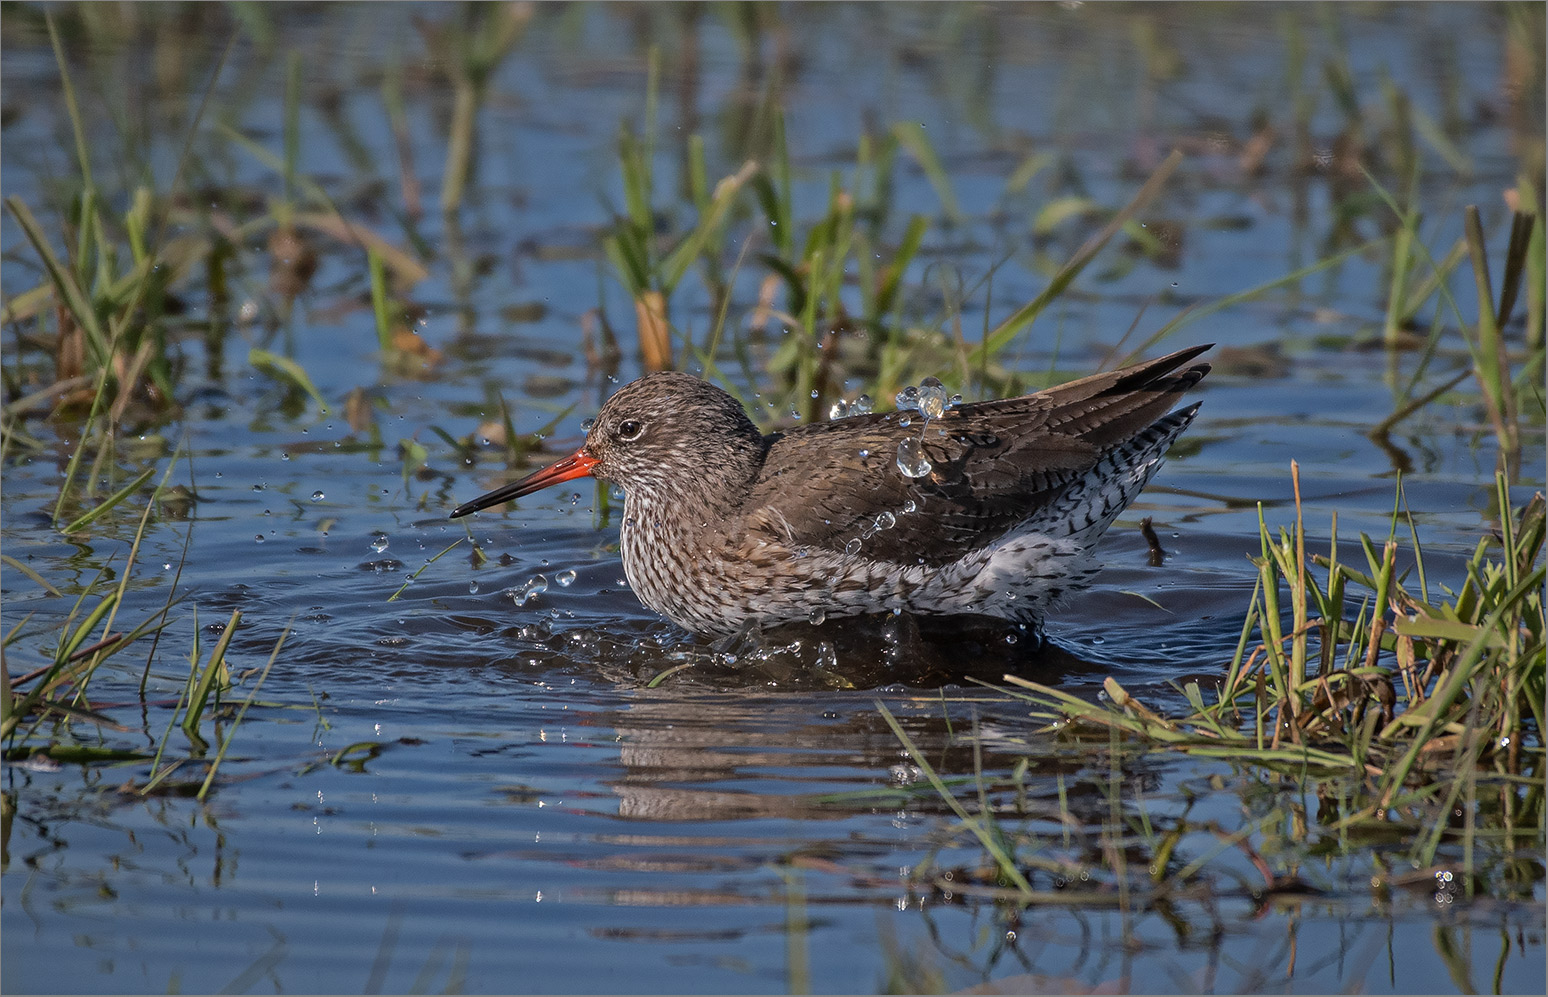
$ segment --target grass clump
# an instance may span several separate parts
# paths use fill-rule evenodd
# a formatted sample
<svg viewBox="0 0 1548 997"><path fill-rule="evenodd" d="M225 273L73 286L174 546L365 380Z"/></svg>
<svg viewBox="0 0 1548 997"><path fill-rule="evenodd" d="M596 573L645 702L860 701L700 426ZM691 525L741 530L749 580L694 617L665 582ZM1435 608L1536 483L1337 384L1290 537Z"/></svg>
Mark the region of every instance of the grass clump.
<svg viewBox="0 0 1548 997"><path fill-rule="evenodd" d="M1085 243L1051 276L1046 291L993 326L986 322L978 345L966 341L958 312L970 288L945 287L946 306L932 327L906 318L911 274L932 229L931 218L912 213L893 240L883 235L891 210L892 176L900 150L914 157L939 192L948 223L958 212L938 156L918 126L898 124L879 136L861 134L851 176L832 171L825 208L815 220L798 222L782 115L772 113L767 155L748 161L710 189L702 136L692 135L686 145L687 202L696 217L687 227L673 225L654 206L655 68L647 92L644 139L624 125L618 145L623 202L602 246L634 308L641 364L650 371L694 362L736 394L739 388L720 368L731 351L747 383L759 386L771 412L794 411L803 422L825 420L851 374L864 379L863 393L889 398L903 383L947 371L953 383L1000 395L1018 394L1027 384L998 361L1119 232L1138 231L1136 219L1154 200L1183 159L1177 152L1160 164L1129 204L1112 212L1109 223ZM696 269L714 319L700 343L673 322L683 281ZM735 276L751 256L758 297L743 330L726 335ZM773 346L764 340L771 327L781 331Z"/></svg>
<svg viewBox="0 0 1548 997"><path fill-rule="evenodd" d="M1237 653L1210 703L1195 682L1182 688L1193 712L1169 718L1146 708L1109 678L1107 705L1094 706L1036 684L1015 681L1069 719L1106 726L1182 750L1329 769L1363 771L1370 777L1359 814L1372 817L1396 805L1444 793L1462 774L1484 769L1505 777L1529 776L1541 782L1544 675L1544 502L1540 493L1521 509L1501 516L1502 533L1479 540L1459 589L1432 596L1417 536L1407 554L1412 568L1398 572L1397 514L1390 537L1380 546L1362 534L1363 565L1340 561L1335 524L1328 555L1308 554L1296 476L1297 520L1275 536L1263 525L1256 590ZM1509 510L1504 475L1497 479L1499 502ZM1352 619L1347 611L1357 591L1364 595ZM1248 653L1249 636L1256 628L1262 641Z"/></svg>
<svg viewBox="0 0 1548 997"><path fill-rule="evenodd" d="M1326 555L1311 551L1302 520L1297 475L1295 523L1275 533L1261 524L1257 585L1236 654L1213 690L1191 681L1178 688L1187 708L1171 710L1149 706L1109 676L1097 703L1014 675L1000 691L1025 701L1047 725L1023 741L1023 760L1006 781L978 784L976 802L941 782L894 721L894 730L935 787L989 858L986 867L950 873L939 863L926 865L937 886L1015 901L1100 902L1147 909L1234 892L1258 901L1271 894L1336 892L1367 881L1378 894L1435 881L1437 890L1530 899L1542 872L1523 855L1541 851L1544 830L1545 504L1541 492L1512 512L1503 472L1497 477L1500 531L1479 541L1456 590L1434 585L1410 518L1395 511L1385 542L1362 535L1356 563L1341 560L1335 524ZM1243 794L1240 826L1192 817L1195 795L1189 790L1180 809L1145 799L1147 776L1167 753L1219 760L1231 775L1213 777L1214 787ZM1243 879L1221 855L1243 854L1262 880ZM1333 857L1358 871L1340 883L1328 873ZM1093 792L1111 805L1090 807Z"/></svg>
<svg viewBox="0 0 1548 997"><path fill-rule="evenodd" d="M232 668L226 652L241 623L242 611L234 611L202 666L197 612L192 616L193 638L187 675L179 677L151 673L160 636L170 626L169 613L179 600L175 579L165 604L126 630L115 629L127 593L138 577L139 554L154 512L176 501L182 487L167 485L178 460L172 459L146 500L122 566L114 567L111 557L81 590L61 624L52 655L40 665L12 675L11 650L25 636L32 613L11 626L0 643L0 753L7 764L150 767L142 784L130 779L119 791L141 795L172 793L206 799L238 729L283 646L288 630L281 634L265 667L240 674ZM167 722L151 753L141 746L150 728L121 725L110 715L126 696L142 712L166 707ZM62 591L16 558L5 556L5 565L21 572L51 596L60 597ZM181 687L175 703L155 700L151 685ZM258 675L248 695L238 704L227 699L248 676ZM145 664L138 671L124 660L137 651L146 651ZM190 781L170 778L186 766L199 772ZM182 730L187 747L182 751L170 742L175 730ZM219 746L211 759L211 741L202 732L211 729ZM127 489L111 503L116 505L135 489Z"/></svg>

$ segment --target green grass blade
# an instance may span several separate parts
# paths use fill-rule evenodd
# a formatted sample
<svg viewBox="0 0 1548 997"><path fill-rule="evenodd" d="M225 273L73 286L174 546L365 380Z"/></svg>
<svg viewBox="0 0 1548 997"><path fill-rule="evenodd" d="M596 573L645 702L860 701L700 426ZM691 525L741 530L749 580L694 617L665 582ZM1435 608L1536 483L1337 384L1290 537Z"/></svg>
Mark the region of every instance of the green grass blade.
<svg viewBox="0 0 1548 997"><path fill-rule="evenodd" d="M466 538L459 538L429 559L418 569L412 573L387 601L391 602L396 601L399 597L419 575L438 559L462 543Z"/></svg>
<svg viewBox="0 0 1548 997"><path fill-rule="evenodd" d="M323 414L329 413L329 407L302 367L292 359L255 347L250 350L248 359L251 365L283 380L288 381L306 392L318 405Z"/></svg>
<svg viewBox="0 0 1548 997"><path fill-rule="evenodd" d="M223 685L229 683L229 672L224 663L225 652L241 621L242 611L234 610L190 696L182 727L192 737L197 736L197 729L210 696L218 680Z"/></svg>
<svg viewBox="0 0 1548 997"><path fill-rule="evenodd" d="M49 595L55 597L59 597L63 594L29 566L9 555L0 554L0 561L18 570L40 587Z"/></svg>
<svg viewBox="0 0 1548 997"><path fill-rule="evenodd" d="M254 686L239 708L225 737L222 741L215 758L211 763L205 779L196 795L197 800L203 802L207 796L219 768L226 755L248 709L254 701L277 659L291 628L288 622Z"/></svg>
<svg viewBox="0 0 1548 997"><path fill-rule="evenodd" d="M1154 200L1184 158L1181 152L1175 150L1154 172L1131 201L1116 213L1106 226L1079 248L1050 281L1048 286L1032 301L1018 309L998 325L978 348L967 356L967 367L977 367L1004 348L1070 285L1129 219L1145 209Z"/></svg>
<svg viewBox="0 0 1548 997"><path fill-rule="evenodd" d="M371 298L379 348L385 354L392 350L392 329L388 303L385 267L381 254L374 247L367 250Z"/></svg>
<svg viewBox="0 0 1548 997"><path fill-rule="evenodd" d="M31 245L38 254L58 296L68 309L72 317L87 334L98 363L105 365L110 355L110 340L101 325L94 306L74 277L59 261L38 223L23 201L14 195L6 198L5 202Z"/></svg>
<svg viewBox="0 0 1548 997"><path fill-rule="evenodd" d="M970 817L955 796L943 782L932 766L884 704L877 700L877 708L893 732L943 800L972 832L995 860L1000 872L1024 894L1033 894L1032 888L995 836L989 833L981 821Z"/></svg>
<svg viewBox="0 0 1548 997"><path fill-rule="evenodd" d="M150 467L135 477L131 482L89 511L81 515L60 531L66 534L71 534L79 531L115 507L137 491L155 472L155 467Z"/></svg>
<svg viewBox="0 0 1548 997"><path fill-rule="evenodd" d="M948 176L922 123L912 121L895 124L891 130L899 145L910 153L924 172L940 201L945 215L954 223L961 219L961 211Z"/></svg>

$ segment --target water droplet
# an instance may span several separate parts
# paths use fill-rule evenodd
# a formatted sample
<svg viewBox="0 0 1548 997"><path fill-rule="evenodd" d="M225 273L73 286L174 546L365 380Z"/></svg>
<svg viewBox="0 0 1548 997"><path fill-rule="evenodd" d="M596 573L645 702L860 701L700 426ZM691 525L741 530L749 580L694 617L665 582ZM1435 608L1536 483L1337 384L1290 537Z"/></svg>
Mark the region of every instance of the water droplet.
<svg viewBox="0 0 1548 997"><path fill-rule="evenodd" d="M939 419L944 412L947 406L948 395L941 381L934 377L927 377L921 383L917 393L918 401L918 410L928 419Z"/></svg>
<svg viewBox="0 0 1548 997"><path fill-rule="evenodd" d="M291 459L291 455L287 452L282 452L281 457L281 461L288 461Z"/></svg>
<svg viewBox="0 0 1548 997"><path fill-rule="evenodd" d="M533 597L546 591L548 587L548 579L542 574L538 574L530 578L521 589L512 591L512 597L516 606L523 606Z"/></svg>
<svg viewBox="0 0 1548 997"><path fill-rule="evenodd" d="M590 433L596 422L595 418L586 418L581 424L581 428L583 432Z"/></svg>
<svg viewBox="0 0 1548 997"><path fill-rule="evenodd" d="M1005 636L1005 642L1009 645L1015 645L1018 641L1018 635L1014 633L1010 633Z"/></svg>
<svg viewBox="0 0 1548 997"><path fill-rule="evenodd" d="M875 528L879 530L891 529L896 523L895 515L888 511L884 511L875 518Z"/></svg>
<svg viewBox="0 0 1548 997"><path fill-rule="evenodd" d="M908 416L903 416L899 418L898 423L900 427L906 428L910 426L912 422L912 418Z"/></svg>
<svg viewBox="0 0 1548 997"><path fill-rule="evenodd" d="M556 574L555 581L562 587L568 587L577 579L577 572L574 570L565 570Z"/></svg>
<svg viewBox="0 0 1548 997"><path fill-rule="evenodd" d="M820 390L813 388L810 393L810 397L814 400L820 398Z"/></svg>
<svg viewBox="0 0 1548 997"><path fill-rule="evenodd" d="M846 545L845 550L845 554L853 556L859 552L861 548L861 540L857 538L849 541Z"/></svg>
<svg viewBox="0 0 1548 997"><path fill-rule="evenodd" d="M844 418L849 415L850 407L846 401L841 399L830 406L829 416L830 420L836 420Z"/></svg>
<svg viewBox="0 0 1548 997"><path fill-rule="evenodd" d="M864 448L858 451L858 455L862 458L867 458L870 454L869 450Z"/></svg>
<svg viewBox="0 0 1548 997"><path fill-rule="evenodd" d="M815 666L822 669L831 670L835 669L838 665L836 652L832 644L827 641L823 641L818 644Z"/></svg>
<svg viewBox="0 0 1548 997"><path fill-rule="evenodd" d="M929 474L933 468L931 462L924 456L920 442L912 437L899 442L896 462L901 474L911 478L920 478Z"/></svg>
<svg viewBox="0 0 1548 997"><path fill-rule="evenodd" d="M963 400L963 396L959 393L952 395L949 402L949 407L956 407L962 404Z"/></svg>
<svg viewBox="0 0 1548 997"><path fill-rule="evenodd" d="M389 539L388 535L382 532L375 532L372 537L369 544L371 550L377 553L385 552L389 545Z"/></svg>
<svg viewBox="0 0 1548 997"><path fill-rule="evenodd" d="M254 484L252 487L252 491L257 492L261 492L265 490L265 485L261 484Z"/></svg>
<svg viewBox="0 0 1548 997"><path fill-rule="evenodd" d="M255 542L262 544L261 543L265 542L265 537L261 534L256 534L255 537Z"/></svg>
<svg viewBox="0 0 1548 997"><path fill-rule="evenodd" d="M826 609L820 606L810 610L807 618L809 623L813 625L820 625L826 621Z"/></svg>
<svg viewBox="0 0 1548 997"><path fill-rule="evenodd" d="M477 580L469 581L468 590L470 594L476 594L480 591L480 586Z"/></svg>
<svg viewBox="0 0 1548 997"><path fill-rule="evenodd" d="M851 403L850 410L851 414L856 415L868 414L873 411L874 401L870 395L866 394L861 394Z"/></svg>
<svg viewBox="0 0 1548 997"><path fill-rule="evenodd" d="M904 513L914 513L917 509L917 504L911 499L905 501L902 508Z"/></svg>
<svg viewBox="0 0 1548 997"><path fill-rule="evenodd" d="M919 391L916 386L908 385L895 395L895 405L899 411L910 411L918 409L919 401Z"/></svg>
<svg viewBox="0 0 1548 997"><path fill-rule="evenodd" d="M311 495L311 501L315 502L319 502L325 499L325 493L321 490L316 490Z"/></svg>

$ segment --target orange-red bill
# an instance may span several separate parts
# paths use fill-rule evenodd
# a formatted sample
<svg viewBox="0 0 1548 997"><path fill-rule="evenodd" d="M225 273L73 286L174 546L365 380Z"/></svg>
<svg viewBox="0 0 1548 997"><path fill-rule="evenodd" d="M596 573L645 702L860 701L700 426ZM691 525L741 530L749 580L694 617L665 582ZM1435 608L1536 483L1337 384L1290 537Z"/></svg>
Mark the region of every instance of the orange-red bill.
<svg viewBox="0 0 1548 997"><path fill-rule="evenodd" d="M449 517L454 519L508 501L515 499L556 484L579 477L591 475L597 460L583 448L571 455L522 479L489 492L454 509Z"/></svg>

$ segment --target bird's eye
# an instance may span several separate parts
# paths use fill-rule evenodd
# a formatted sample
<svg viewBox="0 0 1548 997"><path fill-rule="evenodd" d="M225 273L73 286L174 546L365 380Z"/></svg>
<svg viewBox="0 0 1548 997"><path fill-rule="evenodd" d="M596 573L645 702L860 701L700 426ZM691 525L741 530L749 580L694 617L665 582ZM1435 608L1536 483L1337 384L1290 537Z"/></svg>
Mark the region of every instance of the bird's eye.
<svg viewBox="0 0 1548 997"><path fill-rule="evenodd" d="M617 434L620 440L629 441L638 439L643 431L643 425L639 421L631 420L625 420L620 422L617 428Z"/></svg>

